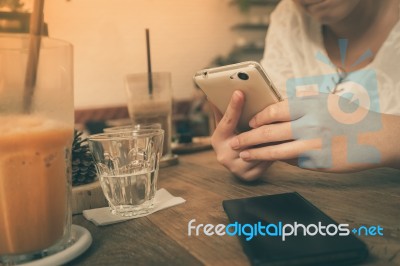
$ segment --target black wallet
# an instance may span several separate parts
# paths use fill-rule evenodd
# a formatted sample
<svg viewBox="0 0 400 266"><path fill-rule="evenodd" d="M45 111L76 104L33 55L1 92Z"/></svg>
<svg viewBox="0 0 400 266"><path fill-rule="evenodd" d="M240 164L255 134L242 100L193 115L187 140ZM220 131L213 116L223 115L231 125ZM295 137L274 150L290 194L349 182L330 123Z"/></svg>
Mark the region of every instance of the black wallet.
<svg viewBox="0 0 400 266"><path fill-rule="evenodd" d="M286 236L284 242L279 234L279 227L288 224L294 225L295 223L304 225L307 233L307 225L314 224L324 226L332 224L329 228L329 232L333 234L338 226L337 223L297 193L286 193L273 195L223 201L223 207L229 218L232 225L236 223L236 227L227 228L233 233L235 229L243 248L252 265L347 265L361 262L368 254L368 250L365 244L351 233L351 226L347 227L349 235L344 236L340 236L338 232L343 232L345 226L339 228L336 235L322 235L318 233L313 236L308 235L304 236L304 231L302 231L302 227L298 227L297 236ZM268 232L272 234L261 235L256 229L242 228L245 231L250 232L252 230L258 233L249 240L249 234L243 234L238 235L239 230L238 226L246 225L244 224L266 226L271 225ZM315 226L310 226L309 233L313 234L315 230ZM290 231L288 226L287 231Z"/></svg>

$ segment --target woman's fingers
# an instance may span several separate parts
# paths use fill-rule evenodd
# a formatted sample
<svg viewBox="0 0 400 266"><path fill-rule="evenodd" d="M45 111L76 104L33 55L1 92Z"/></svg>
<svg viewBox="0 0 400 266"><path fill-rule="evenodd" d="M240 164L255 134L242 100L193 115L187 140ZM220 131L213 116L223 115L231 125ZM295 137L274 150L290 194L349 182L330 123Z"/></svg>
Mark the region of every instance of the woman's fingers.
<svg viewBox="0 0 400 266"><path fill-rule="evenodd" d="M275 124L265 125L243 133L233 138L230 142L231 148L236 149L241 149L256 145L289 140L293 139L291 123L289 122L279 123Z"/></svg>
<svg viewBox="0 0 400 266"><path fill-rule="evenodd" d="M246 171L242 176L242 180L243 179L247 181L252 181L257 179L271 166L273 162L269 162L262 161L260 162L251 168Z"/></svg>
<svg viewBox="0 0 400 266"><path fill-rule="evenodd" d="M233 160L232 160L230 165L223 165L228 169L229 169L232 174L246 181L252 181L260 177L261 174L268 169L268 168L272 163L273 162L257 161L245 161L238 157L237 159Z"/></svg>
<svg viewBox="0 0 400 266"><path fill-rule="evenodd" d="M296 101L292 99L284 99L286 100L271 105L267 107L257 114L250 120L249 125L250 127L255 128L268 124L279 122L286 122L295 120L303 116L303 112L300 107L302 106ZM289 101L292 102L289 107ZM291 111L290 107L293 109Z"/></svg>
<svg viewBox="0 0 400 266"><path fill-rule="evenodd" d="M290 115L289 108L287 100L285 100L269 106L262 110L262 111L258 113L251 119L249 123L250 127L255 128L259 127L266 124L270 124L275 122L290 121Z"/></svg>
<svg viewBox="0 0 400 266"><path fill-rule="evenodd" d="M232 96L229 104L226 111L215 130L214 134L216 138L215 141L224 140L231 136L235 133L238 121L240 117L242 109L244 102L244 94L240 91L235 91Z"/></svg>
<svg viewBox="0 0 400 266"><path fill-rule="evenodd" d="M316 150L320 150L322 147L322 140L318 139L314 139L310 140L298 140L276 145L250 149L242 151L239 155L242 159L246 161L261 160L273 161L282 160L287 160L299 157L301 155L309 151Z"/></svg>

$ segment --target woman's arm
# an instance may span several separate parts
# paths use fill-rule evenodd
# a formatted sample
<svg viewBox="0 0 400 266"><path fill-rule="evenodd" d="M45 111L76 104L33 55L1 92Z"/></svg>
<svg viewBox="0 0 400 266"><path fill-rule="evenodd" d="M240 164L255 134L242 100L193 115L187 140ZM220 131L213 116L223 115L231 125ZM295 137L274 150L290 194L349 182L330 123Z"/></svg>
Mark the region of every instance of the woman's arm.
<svg viewBox="0 0 400 266"><path fill-rule="evenodd" d="M392 167L393 168L400 169L400 116L384 114L380 114L381 119L382 123L382 129L376 132L368 132L360 135L359 139L360 143L375 146L381 152L382 158L380 166Z"/></svg>

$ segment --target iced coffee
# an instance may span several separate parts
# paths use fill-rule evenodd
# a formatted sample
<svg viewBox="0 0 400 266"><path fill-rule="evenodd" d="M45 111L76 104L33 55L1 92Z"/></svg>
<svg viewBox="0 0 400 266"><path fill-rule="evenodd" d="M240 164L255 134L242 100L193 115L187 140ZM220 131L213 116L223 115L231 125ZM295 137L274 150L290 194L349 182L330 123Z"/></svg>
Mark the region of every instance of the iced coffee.
<svg viewBox="0 0 400 266"><path fill-rule="evenodd" d="M71 224L71 152L74 130L73 78L72 73L72 46L66 42L45 37L37 38L22 34L0 34L0 265L12 265L34 261L59 252L74 242Z"/></svg>
<svg viewBox="0 0 400 266"><path fill-rule="evenodd" d="M37 116L11 115L7 116L0 116L0 243L0 255L11 255L24 254L42 250L54 244L63 237L65 225L69 213L67 209L69 176L69 151L73 137L73 129L67 125Z"/></svg>
<svg viewBox="0 0 400 266"><path fill-rule="evenodd" d="M171 74L168 72L152 72L152 88L149 87L149 78L148 73L140 73L130 74L126 76L125 82L128 98L128 103L129 115L134 125L135 124L150 124L159 123L165 132L164 137L163 156L162 160L167 158L172 155L171 150L171 127L172 101Z"/></svg>
<svg viewBox="0 0 400 266"><path fill-rule="evenodd" d="M171 153L170 146L171 148L171 114L172 110L171 101L167 100L159 100L155 99L141 102L130 101L128 105L129 115L132 120L133 124L153 124L158 123L165 132L163 146L163 156L167 155Z"/></svg>

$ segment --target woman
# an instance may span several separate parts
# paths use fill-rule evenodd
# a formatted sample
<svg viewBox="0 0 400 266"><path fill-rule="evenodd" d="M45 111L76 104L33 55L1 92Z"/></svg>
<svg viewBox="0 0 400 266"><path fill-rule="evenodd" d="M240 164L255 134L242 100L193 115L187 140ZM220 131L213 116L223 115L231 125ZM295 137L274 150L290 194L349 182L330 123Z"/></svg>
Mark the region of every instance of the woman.
<svg viewBox="0 0 400 266"><path fill-rule="evenodd" d="M400 115L400 81L398 74L400 55L400 25L399 20L400 0L283 0L272 14L271 23L266 40L266 48L262 64L265 69L280 90L285 90L286 81L290 78L296 78L335 73L338 77L336 83L350 72L362 69L373 69L378 77L381 112ZM339 40L346 40L348 44L342 53L338 44ZM325 58L329 58L327 62L321 61L319 55Z"/></svg>
<svg viewBox="0 0 400 266"><path fill-rule="evenodd" d="M334 172L345 172L383 166L400 167L400 155L393 145L400 131L400 80L398 63L400 59L400 27L399 18L400 2L396 0L284 0L278 5L271 18L271 25L266 38L266 48L262 64L275 84L288 99L279 103L268 107L254 117L250 123L252 130L238 135L234 131L245 97L239 90L232 95L231 103L223 117L217 113L217 122L221 119L212 137L212 143L217 155L217 159L234 174L246 180L253 180L268 168L274 160L284 160L302 167L316 170ZM300 84L305 91L298 90Z"/></svg>

